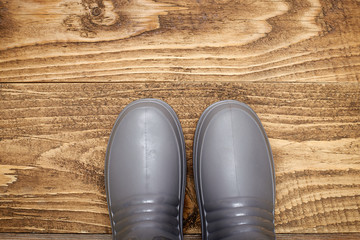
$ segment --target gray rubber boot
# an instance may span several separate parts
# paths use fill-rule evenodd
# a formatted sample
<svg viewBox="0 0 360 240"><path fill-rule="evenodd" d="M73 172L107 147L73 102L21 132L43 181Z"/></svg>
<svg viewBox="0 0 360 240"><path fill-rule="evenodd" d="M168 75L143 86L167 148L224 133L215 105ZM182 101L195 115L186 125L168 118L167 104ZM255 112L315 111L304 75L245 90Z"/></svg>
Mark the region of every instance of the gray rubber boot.
<svg viewBox="0 0 360 240"><path fill-rule="evenodd" d="M107 147L105 167L105 177L106 191L112 230L113 239L130 240L165 240L182 239L182 216L185 188L186 166L184 139L180 123L173 109L163 101L154 99L142 99L134 102L125 107L118 117L113 128Z"/></svg>
<svg viewBox="0 0 360 240"><path fill-rule="evenodd" d="M271 149L265 132L259 119L253 110L246 104L231 100L214 103L204 111L197 125L194 142L194 152L193 159L195 184L202 225L202 239L217 239L275 239L274 224L275 182L273 161Z"/></svg>

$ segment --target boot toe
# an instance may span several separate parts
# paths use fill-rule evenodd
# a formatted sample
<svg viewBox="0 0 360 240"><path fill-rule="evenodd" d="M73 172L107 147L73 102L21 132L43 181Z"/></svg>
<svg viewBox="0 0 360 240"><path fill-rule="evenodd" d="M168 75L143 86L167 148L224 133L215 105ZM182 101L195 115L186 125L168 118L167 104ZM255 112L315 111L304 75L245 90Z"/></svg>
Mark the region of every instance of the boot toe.
<svg viewBox="0 0 360 240"><path fill-rule="evenodd" d="M156 235L166 235L170 239L174 239L174 234L178 240L181 235L182 208L184 196L185 174L186 163L184 141L180 124L175 113L170 106L160 100L150 99L142 99L129 104L120 114L113 128L108 145L105 167L105 178L108 202L113 234L123 240L127 234L133 233L135 228L140 235L142 229L149 233L150 229Z"/></svg>
<svg viewBox="0 0 360 240"><path fill-rule="evenodd" d="M194 166L195 182L202 220L203 238L220 239L226 236L231 238L231 232L239 234L252 231L256 234L264 234L272 238L274 229L273 222L273 216L275 197L275 185L273 161L269 142L264 129L259 119L252 109L245 104L235 101L229 100L216 103L206 109L199 120L194 139ZM230 212L237 213L236 216L226 216ZM224 223L228 223L228 229L226 230ZM257 206L255 202L263 202ZM232 203L225 206L224 202Z"/></svg>

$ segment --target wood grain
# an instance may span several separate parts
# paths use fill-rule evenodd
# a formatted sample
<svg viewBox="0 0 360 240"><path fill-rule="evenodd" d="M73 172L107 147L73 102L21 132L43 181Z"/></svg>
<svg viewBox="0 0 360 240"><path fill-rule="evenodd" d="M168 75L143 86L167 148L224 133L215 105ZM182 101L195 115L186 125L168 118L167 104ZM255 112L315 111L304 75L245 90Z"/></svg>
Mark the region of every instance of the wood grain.
<svg viewBox="0 0 360 240"><path fill-rule="evenodd" d="M108 240L112 239L110 234L28 234L0 233L0 239L7 240L18 240L22 239L31 240L54 239L59 240L65 240L63 239L70 240L86 239L97 240ZM282 240L282 239L287 240L289 239L294 240L340 240L338 239L347 240L357 240L360 238L360 234L356 233L346 234L338 233L340 234L277 234L277 239ZM201 240L201 235L185 235L183 240Z"/></svg>
<svg viewBox="0 0 360 240"><path fill-rule="evenodd" d="M219 0L208 1L202 0L157 0L52 0L48 1L34 0L15 0L11 1L0 1L0 70L0 82L124 82L147 81L222 81L321 82L359 82L360 58L359 54L360 12L359 2L355 0L334 1L330 0L287 1Z"/></svg>
<svg viewBox="0 0 360 240"><path fill-rule="evenodd" d="M192 174L192 144L196 123L203 110L213 102L224 99L236 99L248 103L258 114L269 136L275 159L277 191L276 217L276 232L284 233L358 232L360 216L359 206L360 198L360 118L359 85L354 83L340 84L317 84L217 83L124 83L108 84L104 83L90 84L74 83L34 84L1 84L0 153L1 164L4 171L1 184L0 232L69 232L110 233L110 228L106 203L103 171L106 145L113 124L118 114L125 105L138 98L151 97L163 99L171 105L178 114L185 135L188 169L184 223L186 233L200 233L200 225Z"/></svg>
<svg viewBox="0 0 360 240"><path fill-rule="evenodd" d="M204 109L212 103L225 99L237 99L250 105L259 115L269 136L275 159L277 191L275 218L279 239L335 239L334 235L280 235L291 233L360 233L360 7L359 0L259 0L11 0L0 0L0 232L79 233L110 233L103 177L105 149L112 126L121 109L133 100L146 97L162 98L173 107L179 116L185 134L188 168L184 222L185 234L199 234L201 230L192 176L192 141L197 120ZM357 235L345 235L340 238L354 239Z"/></svg>

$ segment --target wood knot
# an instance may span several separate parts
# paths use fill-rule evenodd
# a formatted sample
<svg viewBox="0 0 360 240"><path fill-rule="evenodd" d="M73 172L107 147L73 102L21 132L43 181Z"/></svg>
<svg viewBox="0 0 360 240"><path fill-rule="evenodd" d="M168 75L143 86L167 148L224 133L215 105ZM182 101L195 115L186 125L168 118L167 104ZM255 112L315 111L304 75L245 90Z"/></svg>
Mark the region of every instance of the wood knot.
<svg viewBox="0 0 360 240"><path fill-rule="evenodd" d="M116 24L119 25L119 14L116 10L115 12L115 7L112 1L106 0L102 1L87 3L86 8L89 12L88 19L93 25L101 28L102 27L108 27Z"/></svg>
<svg viewBox="0 0 360 240"><path fill-rule="evenodd" d="M91 10L91 14L94 16L99 16L101 13L102 12L100 8L98 7L96 7Z"/></svg>
<svg viewBox="0 0 360 240"><path fill-rule="evenodd" d="M183 9L173 5L162 3L158 3L157 0L140 0L136 1L130 0L79 0L78 2L71 5L66 5L68 11L73 12L73 14L68 14L63 21L63 25L66 27L67 31L78 32L81 38L94 38L98 37L111 39L116 38L123 38L135 35L158 28L160 27L159 18L160 15L166 15L168 11Z"/></svg>

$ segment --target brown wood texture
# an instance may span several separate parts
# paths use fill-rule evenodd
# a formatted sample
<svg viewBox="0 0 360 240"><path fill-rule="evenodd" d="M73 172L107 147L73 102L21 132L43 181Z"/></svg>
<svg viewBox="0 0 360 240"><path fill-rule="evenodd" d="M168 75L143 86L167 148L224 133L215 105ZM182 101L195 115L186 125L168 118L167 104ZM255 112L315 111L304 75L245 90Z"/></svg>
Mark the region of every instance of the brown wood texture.
<svg viewBox="0 0 360 240"><path fill-rule="evenodd" d="M48 239L65 240L63 239L70 240L84 239L97 240L108 240L112 239L110 234L30 234L0 233L0 239L7 240L18 240L22 239L31 240L39 240ZM277 239L282 240L282 239L287 240L287 239L296 240L340 240L338 239L345 240L356 240L360 239L360 234L356 233L346 234L339 233L335 234L277 234ZM183 240L201 240L201 235L185 235Z"/></svg>
<svg viewBox="0 0 360 240"><path fill-rule="evenodd" d="M201 230L192 175L192 141L197 120L204 109L212 103L225 99L237 99L250 105L258 114L268 134L274 155L277 187L275 218L277 233L360 233L360 2L356 0L259 1L247 0L156 0L0 0L0 232L85 233L110 233L104 185L103 171L106 145L113 124L121 109L133 100L146 97L153 97L166 100L177 112L185 134L188 168L184 221L184 231L188 234L199 234Z"/></svg>
<svg viewBox="0 0 360 240"><path fill-rule="evenodd" d="M229 98L247 102L259 115L269 136L275 159L277 191L276 228L279 233L294 232L358 232L359 210L359 178L360 174L359 163L360 146L359 141L360 124L359 119L359 87L352 84L319 84L227 83L132 83L112 84L108 83L86 84L78 83L34 84L2 84L1 135L0 149L3 169L0 225L2 231L89 232L110 232L104 189L103 169L106 146L112 125L122 108L133 100L144 97L153 97L163 99L171 105L179 116L185 135L188 165L185 214L185 233L196 233L200 232L192 174L192 141L197 120L204 109L213 102Z"/></svg>

